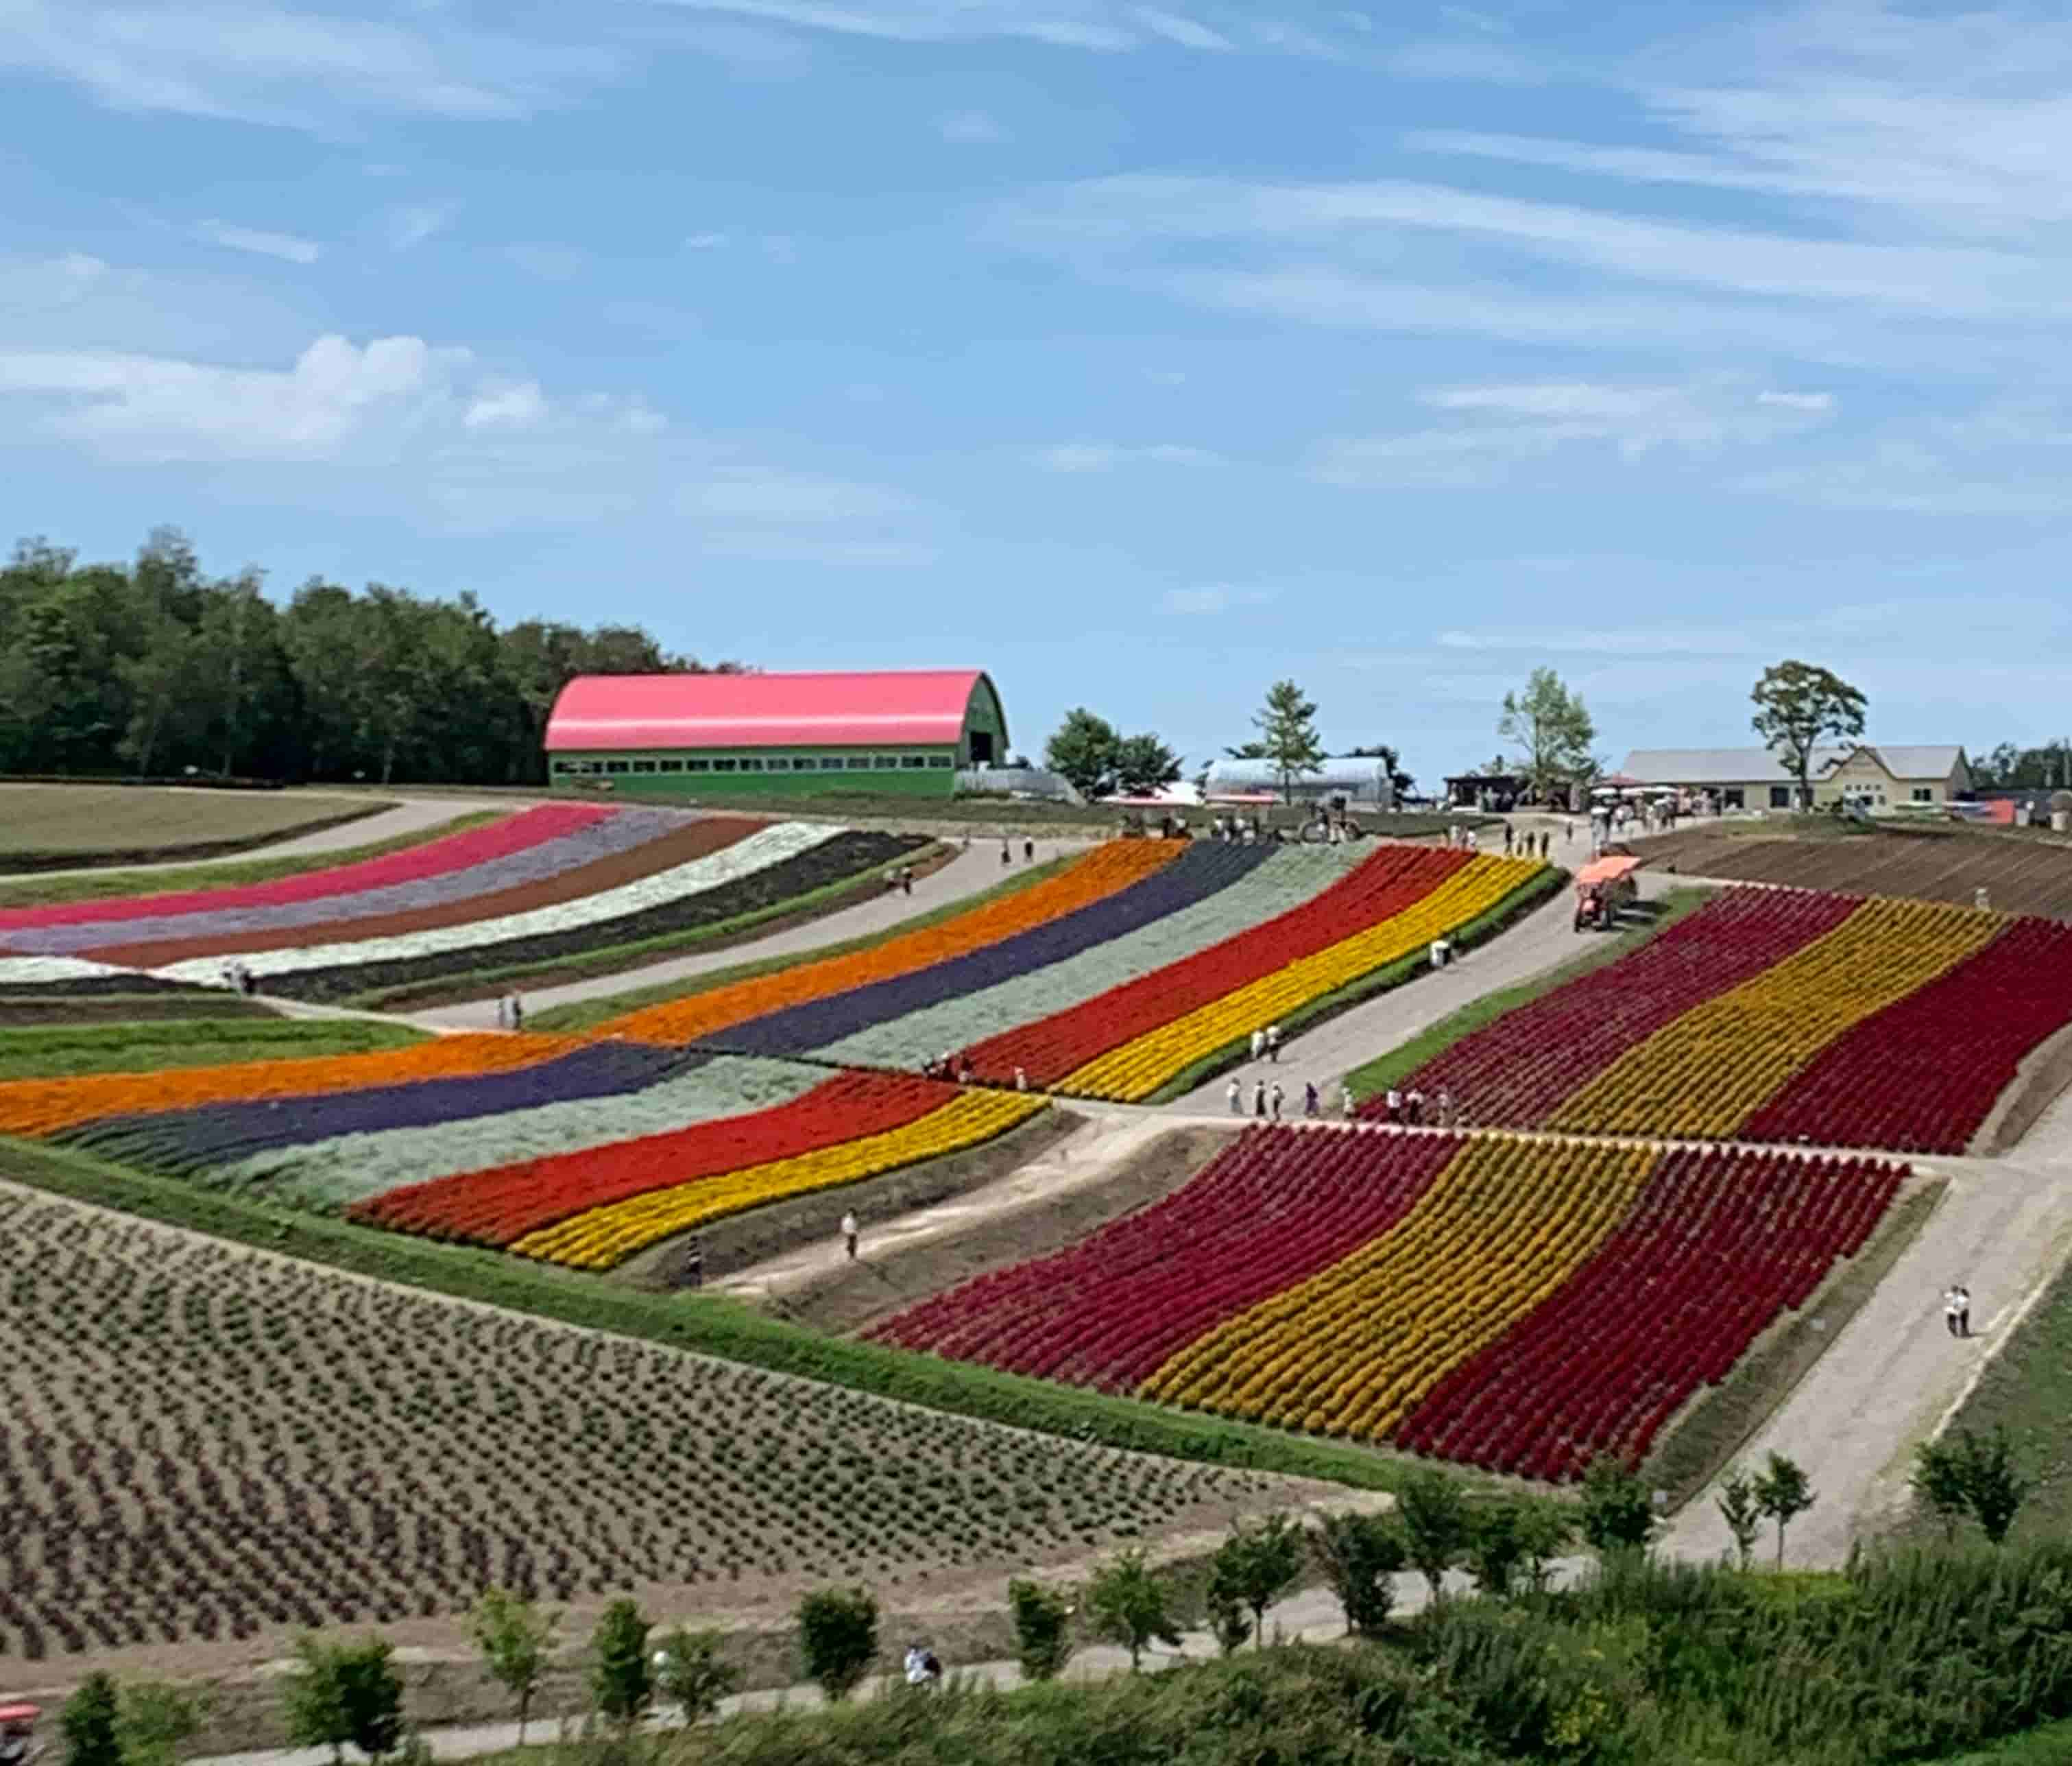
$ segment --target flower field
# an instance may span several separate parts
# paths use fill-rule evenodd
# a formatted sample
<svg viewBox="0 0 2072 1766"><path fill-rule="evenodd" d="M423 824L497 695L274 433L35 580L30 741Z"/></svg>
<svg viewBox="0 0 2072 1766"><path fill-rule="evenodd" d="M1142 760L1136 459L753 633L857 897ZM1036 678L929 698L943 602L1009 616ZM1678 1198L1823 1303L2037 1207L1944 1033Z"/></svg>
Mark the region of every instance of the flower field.
<svg viewBox="0 0 2072 1766"><path fill-rule="evenodd" d="M1951 1153L1963 1151L2031 1048L2072 1020L2072 927L1952 906L1791 891L1729 891L1630 955L1521 1006L1445 1049L1401 1082L1431 1095L1446 1089L1478 1124L1696 1138L1742 1138Z"/></svg>
<svg viewBox="0 0 2072 1766"><path fill-rule="evenodd" d="M1219 1526L1234 1513L1286 1500L1278 1480L1029 1434L643 1343L409 1292L68 1203L13 1192L0 1196L0 1323L12 1351L0 1366L0 1402L14 1426L0 1435L0 1484L10 1520L0 1594L0 1649L11 1664L134 1645L228 1640L457 1613L491 1583L554 1603L651 1585L797 1587L879 1574L1009 1569L1166 1530Z"/></svg>
<svg viewBox="0 0 2072 1766"><path fill-rule="evenodd" d="M1515 1138L1276 1127L1248 1130L1182 1189L1056 1255L980 1277L899 1314L871 1333L881 1341L1253 1421L1409 1448L1499 1471L1565 1480L1601 1450L1636 1459L1700 1385L1717 1381L1780 1311L1803 1303L1835 1262L1859 1250L1897 1192L1906 1169L1877 1161L1737 1150L1646 1149Z"/></svg>
<svg viewBox="0 0 2072 1766"><path fill-rule="evenodd" d="M391 1230L472 1243L581 1269L608 1269L657 1241L767 1204L846 1185L973 1147L1030 1118L1056 1090L1141 1097L1188 1065L1354 981L1400 964L1544 875L1540 866L1406 844L1360 849L1133 841L1111 842L1028 886L854 953L808 961L631 1014L589 1037L460 1035L387 1054L0 1086L0 1131L41 1136L202 1186L331 1212ZM348 944L290 944L245 957L271 992L346 974L360 987L393 961L479 960L579 911L600 913L659 895L695 905L859 838L815 825L736 826L707 854L599 896L515 917ZM916 1072L948 1047L976 1056L977 1088ZM543 825L539 847L589 838L606 822ZM216 959L194 957L157 971L161 982L203 977ZM508 861L508 853L438 874L449 878ZM72 964L91 959L43 955L15 961Z"/></svg>

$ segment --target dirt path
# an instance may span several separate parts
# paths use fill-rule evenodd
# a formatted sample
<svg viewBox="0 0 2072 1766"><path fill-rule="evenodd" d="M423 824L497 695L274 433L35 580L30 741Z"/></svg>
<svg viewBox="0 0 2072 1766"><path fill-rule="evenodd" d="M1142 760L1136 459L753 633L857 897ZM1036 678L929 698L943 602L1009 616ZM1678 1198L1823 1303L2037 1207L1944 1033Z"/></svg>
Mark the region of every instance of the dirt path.
<svg viewBox="0 0 2072 1766"><path fill-rule="evenodd" d="M1523 982L1589 952L1590 936L1574 932L1572 895L1563 888L1518 923L1437 974L1424 974L1288 1040L1278 1064L1256 1063L1235 1070L1247 1085L1259 1076L1279 1080L1289 1096L1291 1114L1299 1114L1305 1081L1318 1085L1327 1115L1337 1114L1338 1084L1343 1075L1488 994ZM1167 1105L1174 1114L1197 1115L1225 1108L1226 1072ZM1680 880L1642 876L1642 899L1652 899Z"/></svg>
<svg viewBox="0 0 2072 1766"><path fill-rule="evenodd" d="M559 1006L613 998L623 993L690 979L717 970L774 957L804 956L828 945L894 929L909 920L986 890L1026 867L1018 855L1011 868L1001 866L997 848L976 842L939 870L917 880L912 896L890 892L758 939L557 986L526 991L524 1003L533 1016ZM496 1027L494 998L408 1014L406 1020L426 1029ZM1040 863L1081 849L1083 841L1038 841L1035 860Z"/></svg>

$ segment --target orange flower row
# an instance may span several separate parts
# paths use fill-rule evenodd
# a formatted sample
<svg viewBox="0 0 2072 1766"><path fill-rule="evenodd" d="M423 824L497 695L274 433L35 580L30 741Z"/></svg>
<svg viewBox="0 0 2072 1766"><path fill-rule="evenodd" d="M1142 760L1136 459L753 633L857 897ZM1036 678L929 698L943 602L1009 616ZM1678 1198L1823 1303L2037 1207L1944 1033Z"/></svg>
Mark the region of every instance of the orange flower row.
<svg viewBox="0 0 2072 1766"><path fill-rule="evenodd" d="M1183 842L1133 840L1108 842L1050 879L968 910L938 924L916 929L859 952L804 963L636 1011L598 1026L593 1034L672 1045L682 1044L771 1012L906 974L956 957L1063 916L1133 884L1175 858L1186 848Z"/></svg>
<svg viewBox="0 0 2072 1766"><path fill-rule="evenodd" d="M579 1046L577 1039L532 1035L472 1034L438 1037L401 1049L357 1055L271 1060L142 1073L113 1073L0 1084L0 1133L42 1137L109 1116L187 1109L216 1103L330 1093L508 1070L552 1058Z"/></svg>

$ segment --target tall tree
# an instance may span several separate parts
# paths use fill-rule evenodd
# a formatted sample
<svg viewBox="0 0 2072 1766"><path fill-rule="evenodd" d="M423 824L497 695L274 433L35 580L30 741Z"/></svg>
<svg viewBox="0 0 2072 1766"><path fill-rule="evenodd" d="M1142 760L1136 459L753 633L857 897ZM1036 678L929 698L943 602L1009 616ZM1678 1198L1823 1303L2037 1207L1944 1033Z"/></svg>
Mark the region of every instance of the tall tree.
<svg viewBox="0 0 2072 1766"><path fill-rule="evenodd" d="M1113 726L1083 706L1069 710L1063 723L1047 741L1044 752L1045 766L1064 778L1083 797L1091 801L1113 792L1120 737Z"/></svg>
<svg viewBox="0 0 2072 1766"><path fill-rule="evenodd" d="M1307 699L1293 679L1282 679L1270 686L1263 708L1251 721L1260 733L1256 746L1256 755L1271 763L1286 800L1292 804L1294 784L1305 775L1321 771L1325 751L1315 727L1316 705Z"/></svg>
<svg viewBox="0 0 2072 1766"><path fill-rule="evenodd" d="M1523 692L1507 692L1497 727L1499 736L1523 751L1524 776L1533 795L1544 797L1582 776L1589 765L1591 747L1596 739L1595 725L1581 696L1569 689L1552 668L1540 667L1532 669Z"/></svg>
<svg viewBox="0 0 2072 1766"><path fill-rule="evenodd" d="M1115 745L1113 771L1116 788L1122 794L1130 796L1153 796L1180 778L1182 768L1180 757L1153 733L1146 732L1123 738Z"/></svg>
<svg viewBox="0 0 2072 1766"><path fill-rule="evenodd" d="M1757 709L1751 727L1778 755L1798 782L1799 808L1811 807L1811 770L1813 751L1824 741L1860 738L1864 730L1867 702L1863 694L1823 667L1790 659L1769 667L1750 694Z"/></svg>

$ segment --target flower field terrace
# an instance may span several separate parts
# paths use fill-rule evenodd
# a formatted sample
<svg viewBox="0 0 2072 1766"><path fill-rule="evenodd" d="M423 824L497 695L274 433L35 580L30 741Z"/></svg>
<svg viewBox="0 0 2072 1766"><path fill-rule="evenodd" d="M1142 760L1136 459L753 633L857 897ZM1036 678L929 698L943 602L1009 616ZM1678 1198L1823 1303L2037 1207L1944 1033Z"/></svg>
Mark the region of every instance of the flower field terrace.
<svg viewBox="0 0 2072 1766"><path fill-rule="evenodd" d="M1731 1149L1651 1149L1517 1138L1273 1126L1247 1130L1184 1188L1058 1254L980 1277L903 1311L872 1331L878 1340L1255 1422L1386 1445L1547 1480L1569 1479L1602 1450L1637 1459L1694 1392L1720 1379L1781 1311L1803 1304L1836 1262L1858 1251L1898 1191L1906 1168L1877 1161Z"/></svg>
<svg viewBox="0 0 2072 1766"><path fill-rule="evenodd" d="M1729 890L1634 952L1522 1006L1442 1050L1400 1083L1432 1096L1444 1089L1477 1124L1626 1135L1792 1142L1951 1154L1963 1151L2031 1049L2072 1021L2072 928L2057 922L1943 905L1788 890ZM1382 1101L1368 1099L1363 1114L1379 1116Z"/></svg>

